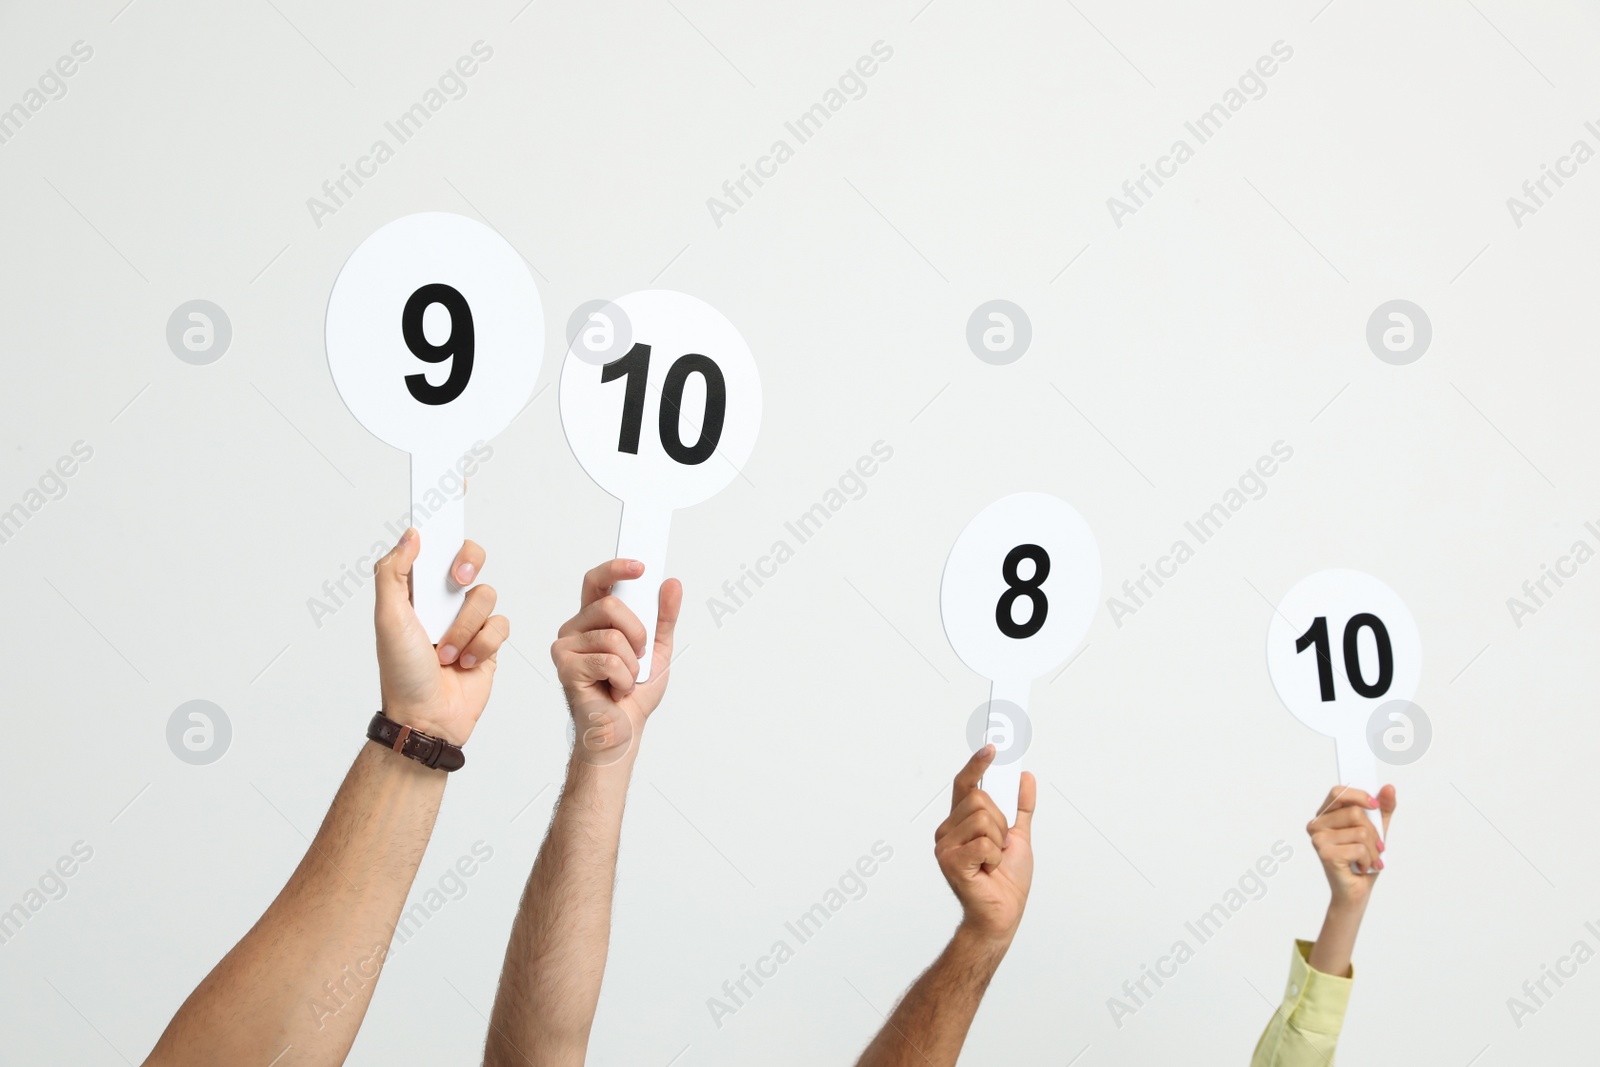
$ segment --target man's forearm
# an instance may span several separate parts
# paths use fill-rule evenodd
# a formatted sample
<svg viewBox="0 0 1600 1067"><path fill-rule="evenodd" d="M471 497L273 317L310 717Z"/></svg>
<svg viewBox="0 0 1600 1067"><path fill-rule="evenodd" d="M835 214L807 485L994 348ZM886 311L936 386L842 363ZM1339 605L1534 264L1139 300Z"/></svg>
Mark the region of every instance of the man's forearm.
<svg viewBox="0 0 1600 1067"><path fill-rule="evenodd" d="M885 1025L857 1063L857 1067L954 1067L980 1002L1009 945L976 935L961 926L938 959L923 973L899 1003Z"/></svg>
<svg viewBox="0 0 1600 1067"><path fill-rule="evenodd" d="M632 751L614 764L596 767L575 754L557 808L530 875L515 920L492 1013L485 1058L486 1067L560 1067L583 1064L601 986L609 940L613 889L623 810L634 757Z"/></svg>
<svg viewBox="0 0 1600 1067"><path fill-rule="evenodd" d="M379 746L367 743L357 756L304 859L264 915L187 998L146 1061L148 1065L272 1062L292 1045L281 1065L335 1065L344 1061L370 1001L394 928L431 834L443 794L446 775Z"/></svg>

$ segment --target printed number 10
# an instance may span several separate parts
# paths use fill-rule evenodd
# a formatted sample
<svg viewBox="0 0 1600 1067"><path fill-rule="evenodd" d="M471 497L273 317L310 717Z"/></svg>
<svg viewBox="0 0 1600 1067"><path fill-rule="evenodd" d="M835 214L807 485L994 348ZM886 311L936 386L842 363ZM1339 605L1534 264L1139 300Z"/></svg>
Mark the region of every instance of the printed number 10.
<svg viewBox="0 0 1600 1067"><path fill-rule="evenodd" d="M1346 674L1353 690L1362 697L1375 698L1386 694L1392 683L1394 670L1392 646L1385 624L1374 614L1360 613L1349 619L1343 634L1343 655ZM1319 615L1307 631L1296 640L1296 653L1315 645L1321 700L1326 703L1335 700L1335 693L1327 619ZM1375 683L1366 683L1359 660L1359 636L1363 627L1372 630L1378 658L1378 677Z"/></svg>
<svg viewBox="0 0 1600 1067"><path fill-rule="evenodd" d="M663 449L672 460L685 465L701 464L714 453L721 437L726 413L726 384L721 370L712 359L702 354L690 353L680 357L669 368L662 389L658 426L659 438ZM629 454L638 453L651 351L651 345L636 343L623 357L604 366L601 377L602 383L624 378L626 384L617 451ZM690 377L698 372L705 381L706 394L703 418L698 438L692 444L683 442L679 432L679 417L685 388Z"/></svg>

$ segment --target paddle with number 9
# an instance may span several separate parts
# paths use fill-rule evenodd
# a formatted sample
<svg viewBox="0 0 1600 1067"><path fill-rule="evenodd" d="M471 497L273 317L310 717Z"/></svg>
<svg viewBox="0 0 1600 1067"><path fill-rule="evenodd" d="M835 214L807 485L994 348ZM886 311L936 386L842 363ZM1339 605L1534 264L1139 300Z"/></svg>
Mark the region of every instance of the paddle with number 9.
<svg viewBox="0 0 1600 1067"><path fill-rule="evenodd" d="M329 299L325 330L329 367L342 400L362 425L384 442L411 453L411 523L421 534L420 552L412 571L412 603L431 641L437 642L451 625L465 597L448 572L465 536L461 456L503 429L526 403L539 374L544 349L542 308L537 288L524 261L504 239L483 224L454 214L433 212L405 216L380 227L359 245L338 275Z"/></svg>

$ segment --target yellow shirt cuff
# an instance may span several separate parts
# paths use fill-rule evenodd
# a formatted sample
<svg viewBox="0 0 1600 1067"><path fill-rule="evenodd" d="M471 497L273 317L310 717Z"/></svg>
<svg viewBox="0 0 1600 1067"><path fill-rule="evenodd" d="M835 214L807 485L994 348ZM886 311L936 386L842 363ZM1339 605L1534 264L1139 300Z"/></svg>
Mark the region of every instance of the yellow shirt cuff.
<svg viewBox="0 0 1600 1067"><path fill-rule="evenodd" d="M1312 942L1297 939L1291 961L1291 967L1281 1011L1301 1031L1337 1036L1342 1028L1354 975L1353 966L1350 977L1339 977L1323 973L1311 967L1309 963Z"/></svg>

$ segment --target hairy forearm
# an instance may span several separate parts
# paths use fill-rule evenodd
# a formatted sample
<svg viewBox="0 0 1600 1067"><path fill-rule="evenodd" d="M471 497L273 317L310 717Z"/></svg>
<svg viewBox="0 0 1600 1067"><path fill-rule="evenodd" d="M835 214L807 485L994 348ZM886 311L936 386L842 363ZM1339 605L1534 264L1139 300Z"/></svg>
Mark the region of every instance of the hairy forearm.
<svg viewBox="0 0 1600 1067"><path fill-rule="evenodd" d="M375 745L366 744L356 758L305 857L265 914L188 997L146 1061L148 1067L194 1064L272 1062L281 1067L343 1063L369 1003L400 912L419 865L439 809L446 775Z"/></svg>
<svg viewBox="0 0 1600 1067"><path fill-rule="evenodd" d="M583 1064L600 992L609 940L613 889L621 824L633 759L632 752L609 766L595 766L577 758L570 764L564 790L528 880L513 927L492 1014L485 1059L486 1067L560 1067Z"/></svg>
<svg viewBox="0 0 1600 1067"><path fill-rule="evenodd" d="M982 998L1009 945L976 935L962 926L937 960L913 984L858 1062L857 1067L951 1067L956 1063Z"/></svg>
<svg viewBox="0 0 1600 1067"><path fill-rule="evenodd" d="M1365 900L1355 903L1336 901L1330 903L1323 925L1307 961L1313 969L1335 977L1349 977L1351 970L1353 949L1366 906Z"/></svg>

